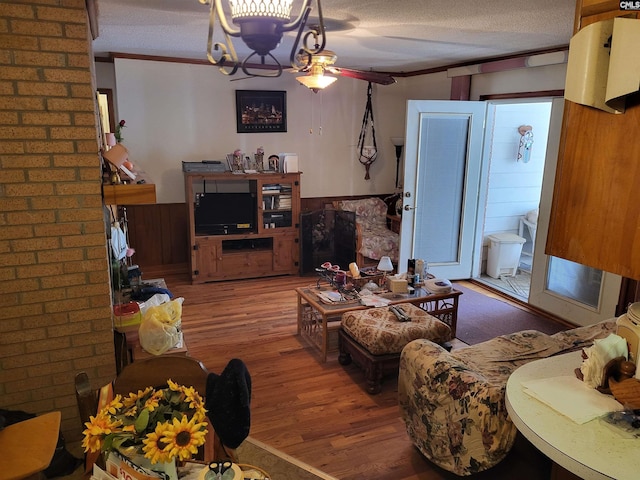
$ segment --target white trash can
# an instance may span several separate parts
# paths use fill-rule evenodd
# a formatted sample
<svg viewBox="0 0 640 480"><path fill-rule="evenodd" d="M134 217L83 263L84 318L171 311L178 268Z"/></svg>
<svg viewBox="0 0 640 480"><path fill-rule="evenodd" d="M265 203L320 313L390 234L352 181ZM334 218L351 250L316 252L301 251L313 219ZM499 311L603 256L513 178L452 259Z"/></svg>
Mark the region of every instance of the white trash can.
<svg viewBox="0 0 640 480"><path fill-rule="evenodd" d="M496 233L488 236L489 244L486 273L493 278L500 278L501 275L510 276L515 276L518 268L523 245L526 239L516 234L510 233Z"/></svg>

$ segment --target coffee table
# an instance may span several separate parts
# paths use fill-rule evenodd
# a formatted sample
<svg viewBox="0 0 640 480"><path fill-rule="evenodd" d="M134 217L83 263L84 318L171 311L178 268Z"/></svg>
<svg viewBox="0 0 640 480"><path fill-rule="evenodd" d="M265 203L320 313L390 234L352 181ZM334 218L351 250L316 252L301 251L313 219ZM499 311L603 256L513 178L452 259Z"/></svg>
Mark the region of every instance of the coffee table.
<svg viewBox="0 0 640 480"><path fill-rule="evenodd" d="M338 332L340 328L340 321L343 314L349 311L371 308L363 305L357 300L332 303L324 303L316 293L333 290L329 287L297 287L296 290L298 301L297 330L298 334L319 350L322 361L326 362L328 353L338 350ZM463 293L454 289L446 293L433 294L421 288L410 294L384 293L379 295L390 300L390 304L410 303L424 309L432 315L449 325L455 338L457 319L458 297Z"/></svg>

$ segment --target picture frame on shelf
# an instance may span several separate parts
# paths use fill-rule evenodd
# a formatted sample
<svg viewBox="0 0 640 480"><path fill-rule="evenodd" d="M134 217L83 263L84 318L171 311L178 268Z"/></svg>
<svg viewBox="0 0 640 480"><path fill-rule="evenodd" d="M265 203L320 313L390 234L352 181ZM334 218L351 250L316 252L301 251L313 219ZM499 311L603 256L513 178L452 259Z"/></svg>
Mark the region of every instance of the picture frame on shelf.
<svg viewBox="0 0 640 480"><path fill-rule="evenodd" d="M283 132L287 132L286 113L286 91L252 90L236 90L236 107L237 133L260 133Z"/></svg>

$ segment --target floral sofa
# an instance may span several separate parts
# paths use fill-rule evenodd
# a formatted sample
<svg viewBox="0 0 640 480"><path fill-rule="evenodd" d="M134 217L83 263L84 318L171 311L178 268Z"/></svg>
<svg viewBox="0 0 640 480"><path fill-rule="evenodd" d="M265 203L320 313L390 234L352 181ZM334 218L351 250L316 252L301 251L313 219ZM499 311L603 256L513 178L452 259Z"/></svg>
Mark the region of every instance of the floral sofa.
<svg viewBox="0 0 640 480"><path fill-rule="evenodd" d="M398 387L401 414L412 442L428 459L440 467L461 476L474 474L490 468L503 460L514 444L517 431L506 411L504 396L508 377L518 367L534 360L590 346L595 338L603 338L615 332L615 318L606 321L549 335L533 330L528 330L498 337L482 343L449 352L439 345L428 340L415 340L406 345L401 354Z"/></svg>
<svg viewBox="0 0 640 480"><path fill-rule="evenodd" d="M370 197L365 199L334 201L334 207L339 210L354 212L356 221L356 262L360 267L366 264L365 258L378 260L383 256L389 256L394 264L397 264L399 257L399 234L387 228L387 214L388 206L380 197Z"/></svg>

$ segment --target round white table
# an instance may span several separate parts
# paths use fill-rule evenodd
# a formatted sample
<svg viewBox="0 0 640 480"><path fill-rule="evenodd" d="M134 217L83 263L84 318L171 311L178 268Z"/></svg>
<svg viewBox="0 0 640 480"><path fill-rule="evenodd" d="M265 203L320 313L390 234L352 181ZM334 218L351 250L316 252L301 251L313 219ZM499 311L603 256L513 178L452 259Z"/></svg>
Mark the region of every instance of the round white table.
<svg viewBox="0 0 640 480"><path fill-rule="evenodd" d="M596 419L580 425L524 392L521 383L530 380L572 375L582 362L580 351L539 360L526 364L514 371L507 382L506 393L506 407L513 422L521 433L538 449L553 461L567 470L584 479L596 479L637 480L640 476L640 439L624 438Z"/></svg>

